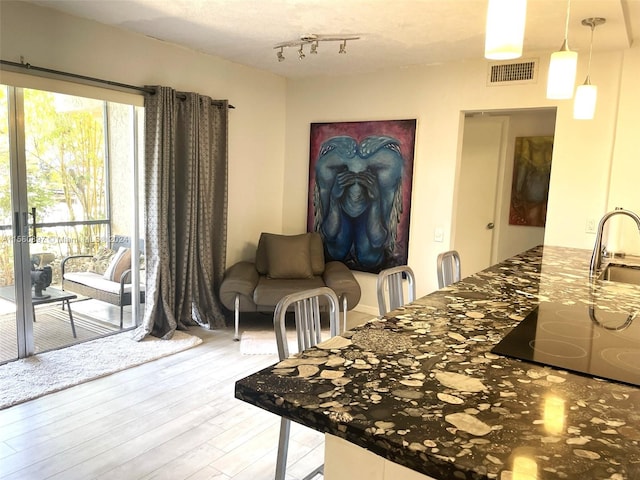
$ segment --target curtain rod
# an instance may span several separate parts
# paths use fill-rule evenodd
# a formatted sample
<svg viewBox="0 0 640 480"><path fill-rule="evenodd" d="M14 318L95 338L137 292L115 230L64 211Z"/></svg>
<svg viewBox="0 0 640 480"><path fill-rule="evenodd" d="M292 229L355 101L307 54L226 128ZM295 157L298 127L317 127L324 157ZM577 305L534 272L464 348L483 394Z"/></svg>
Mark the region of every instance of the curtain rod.
<svg viewBox="0 0 640 480"><path fill-rule="evenodd" d="M38 67L22 61L20 63L4 60L0 60L0 65L11 67L9 71L21 72L21 70L28 70L37 75L48 78L55 78L56 76L69 77L83 81L80 83L95 86L95 84L102 85L107 85L116 90L129 92L132 90L138 93L154 95L156 93L156 89L152 87L141 87L108 80L91 77L42 67ZM213 105L221 106L223 102L212 100ZM185 99L187 96L178 94L178 98ZM229 104L227 108L235 109L235 106Z"/></svg>

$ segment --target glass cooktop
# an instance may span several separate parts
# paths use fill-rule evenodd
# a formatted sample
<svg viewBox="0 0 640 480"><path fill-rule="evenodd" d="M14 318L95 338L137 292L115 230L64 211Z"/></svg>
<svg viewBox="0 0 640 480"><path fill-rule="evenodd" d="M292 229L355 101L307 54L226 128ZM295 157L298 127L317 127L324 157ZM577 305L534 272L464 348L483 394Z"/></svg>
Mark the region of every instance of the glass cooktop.
<svg viewBox="0 0 640 480"><path fill-rule="evenodd" d="M640 317L635 311L628 314L616 313L588 305L566 305L551 302L542 303L501 340L491 352L523 360L556 367L583 374L640 386Z"/></svg>

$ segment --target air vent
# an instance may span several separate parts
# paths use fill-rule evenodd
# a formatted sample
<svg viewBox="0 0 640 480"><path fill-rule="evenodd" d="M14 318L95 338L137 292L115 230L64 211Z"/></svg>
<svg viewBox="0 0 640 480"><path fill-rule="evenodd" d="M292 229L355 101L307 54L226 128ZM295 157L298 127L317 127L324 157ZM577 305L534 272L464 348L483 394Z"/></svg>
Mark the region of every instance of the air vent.
<svg viewBox="0 0 640 480"><path fill-rule="evenodd" d="M487 85L508 85L528 83L534 83L537 81L538 59L528 59L507 63L503 62L497 63L489 63Z"/></svg>

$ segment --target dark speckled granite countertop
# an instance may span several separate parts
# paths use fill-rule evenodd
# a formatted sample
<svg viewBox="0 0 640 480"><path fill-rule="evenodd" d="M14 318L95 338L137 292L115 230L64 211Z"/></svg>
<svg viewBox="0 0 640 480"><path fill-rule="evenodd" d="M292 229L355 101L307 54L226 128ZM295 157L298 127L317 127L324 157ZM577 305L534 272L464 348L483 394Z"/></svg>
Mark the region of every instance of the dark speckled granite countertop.
<svg viewBox="0 0 640 480"><path fill-rule="evenodd" d="M235 397L317 430L336 435L399 464L439 479L513 479L514 458L534 460L538 479L640 479L640 388L493 354L490 350L540 302L559 302L569 305L597 301L599 307L615 312L640 311L640 286L588 281L589 251L556 247L537 247L464 279L455 285L432 293L403 308L332 339L324 344L237 381Z"/></svg>

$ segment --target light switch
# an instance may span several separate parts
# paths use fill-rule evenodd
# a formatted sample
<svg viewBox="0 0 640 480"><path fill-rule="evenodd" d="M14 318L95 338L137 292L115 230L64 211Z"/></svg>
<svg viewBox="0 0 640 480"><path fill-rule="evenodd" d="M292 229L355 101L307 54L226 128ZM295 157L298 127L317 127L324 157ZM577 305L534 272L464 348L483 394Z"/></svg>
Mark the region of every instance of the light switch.
<svg viewBox="0 0 640 480"><path fill-rule="evenodd" d="M439 242L443 242L444 238L444 231L442 227L436 227L434 233L434 241Z"/></svg>

